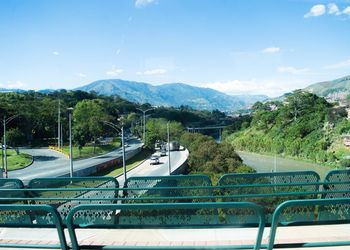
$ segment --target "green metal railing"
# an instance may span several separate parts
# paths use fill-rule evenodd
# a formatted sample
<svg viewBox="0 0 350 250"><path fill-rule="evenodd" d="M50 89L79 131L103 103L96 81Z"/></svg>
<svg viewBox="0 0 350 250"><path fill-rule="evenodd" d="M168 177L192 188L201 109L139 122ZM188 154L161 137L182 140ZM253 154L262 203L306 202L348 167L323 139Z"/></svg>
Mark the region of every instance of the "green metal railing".
<svg viewBox="0 0 350 250"><path fill-rule="evenodd" d="M92 203L96 204L105 203L113 203L114 199L118 197L118 191L119 185L116 179L112 177L61 177L59 178L37 178L30 181L28 185L29 189L28 190L27 197L38 198L47 198L45 199L31 199L31 204L49 204L57 209L63 220L65 219L71 209L75 206L86 203ZM54 198L66 198L62 200L58 199L51 199ZM96 198L93 200L88 198Z"/></svg>
<svg viewBox="0 0 350 250"><path fill-rule="evenodd" d="M69 249L67 245L66 239L64 233L62 223L59 215L57 211L52 206L46 205L18 205L13 204L9 205L0 205L0 227L6 228L7 227L18 228L18 227L41 228L56 228L59 241L59 244L53 244L49 245L45 244L36 245L30 244L20 244L1 243L0 247L15 248L46 248L55 249L59 248L64 250ZM34 215L46 218L44 223L32 219Z"/></svg>
<svg viewBox="0 0 350 250"><path fill-rule="evenodd" d="M79 246L77 237L75 231L76 228L170 228L210 228L231 227L254 226L258 228L255 244L256 245L225 246L230 249L260 249L265 222L263 211L261 207L253 203L243 202L224 202L226 203L219 202L211 203L208 202L204 203L158 204L123 204L119 205L115 204L106 205L106 204L96 206L92 205L81 205L73 208L67 218L67 226L71 240L73 249L76 250L87 246ZM94 211L101 216L99 221L94 219L86 223L88 219L80 217L89 217L89 211ZM185 246L175 246L176 249L194 249L197 247ZM218 246L200 246L202 248L216 249ZM128 246L132 248L144 249L146 246ZM114 217L108 211L119 211ZM113 246L114 249L129 247L124 245L122 246ZM227 211L235 210L238 213L232 214ZM230 218L240 215L240 220ZM256 218L252 224L252 217ZM79 224L82 219L85 223ZM164 248L155 246L153 248ZM111 219L115 223L110 223Z"/></svg>
<svg viewBox="0 0 350 250"><path fill-rule="evenodd" d="M350 210L344 210L342 206L348 206L350 203L350 198L345 198L343 199L321 199L299 200L295 200L287 201L279 205L275 212L274 211L269 237L268 250L275 248L287 247L291 245L302 247L315 247L338 246L350 245L350 241L339 241L333 242L329 241L325 242L313 242L307 243L305 242L301 243L297 242L293 244L289 243L275 245L276 231L279 226L300 225L334 224L346 223L350 223ZM304 216L300 217L291 211L295 211L296 210L291 208L296 208L303 212ZM305 216L306 213L309 216Z"/></svg>
<svg viewBox="0 0 350 250"><path fill-rule="evenodd" d="M319 181L319 177L315 172L309 171L274 173L242 174L228 174L223 176L217 185L213 186L208 176L204 175L134 177L129 178L124 188L120 188L115 178L105 177L43 178L31 180L28 188L24 188L23 183L16 179L0 179L0 204L21 204L49 204L60 215L61 223L65 226L69 213L81 204L93 207L108 206L118 202L118 206L163 204L170 203L192 204L195 206L214 202L219 203L232 203L247 202L254 203L263 208L266 224L274 224L273 217L281 205L291 200L314 201L330 200L336 202L338 197L350 197L350 170L336 170L330 171L323 182ZM101 219L101 211L93 209L74 221L80 225L100 224L104 227L115 227L120 224L120 218L126 218L124 213L118 213L113 209L103 211L109 220ZM289 205L287 213L280 214L279 219L284 224L289 224L293 221L311 222L310 218L319 218L320 205L307 206L299 207L295 205ZM241 218L245 218L245 225L255 222L255 216L250 217L234 208L227 208L224 217L219 213L208 218L230 218L230 224L241 224ZM24 223L35 222L42 226L53 223L50 216L42 216L37 213L33 213L28 217L22 217L29 220ZM333 211L350 211L350 203L343 202L335 205ZM152 220L148 210L140 210L135 214L140 218L144 217ZM311 223L327 223L333 218L334 223L345 223L345 220L335 219L329 215L328 221L320 220ZM180 210L172 209L175 214L181 212Z"/></svg>
<svg viewBox="0 0 350 250"><path fill-rule="evenodd" d="M332 191L339 190L346 190L350 185L349 186L350 178L350 170L333 170L329 172L328 173L324 180L323 189L326 190ZM335 194L330 193L323 196L323 198L350 198L350 192L345 192L341 193L339 192Z"/></svg>
<svg viewBox="0 0 350 250"><path fill-rule="evenodd" d="M128 178L124 185L125 190L123 193L124 197L130 198L142 196L164 197L187 196L197 196L212 195L212 189L198 189L192 188L200 186L211 187L212 185L210 178L206 175L173 175L171 176L158 176L136 177L132 177ZM186 189L169 189L169 187L193 187ZM167 187L167 189L162 189L158 187Z"/></svg>

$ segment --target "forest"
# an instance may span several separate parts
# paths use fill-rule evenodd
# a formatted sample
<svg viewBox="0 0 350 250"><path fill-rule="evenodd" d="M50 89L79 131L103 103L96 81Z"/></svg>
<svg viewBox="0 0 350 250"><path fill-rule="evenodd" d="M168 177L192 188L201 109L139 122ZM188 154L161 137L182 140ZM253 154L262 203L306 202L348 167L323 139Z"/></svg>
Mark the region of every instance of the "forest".
<svg viewBox="0 0 350 250"><path fill-rule="evenodd" d="M347 113L344 107L329 103L325 99L304 91L298 90L290 94L282 101L272 101L264 103L258 102L253 105L253 112L250 118L246 118L241 122L240 127L226 132L226 141L230 143L238 150L272 154L303 159L334 166L342 165L344 167L348 165L348 160L343 158L350 152L342 143L342 136L348 133L350 129L350 123L347 119Z"/></svg>

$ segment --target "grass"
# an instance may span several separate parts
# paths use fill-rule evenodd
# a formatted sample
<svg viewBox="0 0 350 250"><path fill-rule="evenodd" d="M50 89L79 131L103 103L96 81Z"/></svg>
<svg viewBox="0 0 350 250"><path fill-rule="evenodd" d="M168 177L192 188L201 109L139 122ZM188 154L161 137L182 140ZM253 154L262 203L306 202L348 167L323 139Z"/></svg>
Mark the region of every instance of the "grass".
<svg viewBox="0 0 350 250"><path fill-rule="evenodd" d="M108 153L120 147L120 138L115 138L111 144L103 145L96 145L95 150L94 152L94 146L84 146L79 152L79 148L76 146L72 146L73 159L82 159L104 154ZM69 155L69 146L64 146L63 148L63 152Z"/></svg>
<svg viewBox="0 0 350 250"><path fill-rule="evenodd" d="M9 149L5 152L7 152L7 161L8 171L20 169L27 167L32 161L32 156L27 154L21 153L17 155L16 151L12 149ZM1 149L0 151L0 160L1 162L2 154Z"/></svg>
<svg viewBox="0 0 350 250"><path fill-rule="evenodd" d="M143 150L130 159L126 161L126 166L127 170L129 170L137 166L138 165L152 154L151 151L147 150ZM122 165L119 165L112 168L108 169L104 171L98 172L100 173L95 174L95 176L107 176L114 177L122 173L123 173L123 169Z"/></svg>

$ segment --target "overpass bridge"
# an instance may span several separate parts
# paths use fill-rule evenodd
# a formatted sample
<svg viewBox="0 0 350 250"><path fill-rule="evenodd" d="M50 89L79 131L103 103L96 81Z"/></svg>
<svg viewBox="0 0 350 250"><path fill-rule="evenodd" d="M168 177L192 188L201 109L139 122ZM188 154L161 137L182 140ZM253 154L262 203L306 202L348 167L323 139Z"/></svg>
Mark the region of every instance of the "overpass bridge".
<svg viewBox="0 0 350 250"><path fill-rule="evenodd" d="M218 132L218 141L221 141L222 135L222 133L223 129L227 126L223 125L214 125L210 126L196 127L186 127L186 128L188 132L197 133L206 130L217 130Z"/></svg>
<svg viewBox="0 0 350 250"><path fill-rule="evenodd" d="M55 242L62 245L62 249L200 249L269 249L282 248L295 249L313 247L313 249L349 249L350 243L348 233L350 229L350 170L331 170L322 181L318 174L312 171L238 174L224 174L217 184L210 183L209 177L204 175L187 175L160 177L145 177L134 179L134 185L126 189L123 197L117 196L121 188L113 188L85 186L57 188L57 196L52 196L54 189L50 188L40 190L33 188L26 189L21 185L11 190L8 186L12 180L7 179L6 190L0 188L1 200L7 204L0 204L1 219L0 224L0 247L13 246L34 247L38 244L51 244ZM58 200L64 199L79 200L81 204L68 210L68 214L63 215L56 208ZM79 189L83 191L94 189L101 192L101 197L97 199L76 197L71 193ZM111 191L115 192L114 196L103 197L102 193ZM150 187L149 183L158 180L162 185ZM21 197L11 197L11 192L22 193ZM39 230L48 230L53 229L43 237ZM70 236L64 237L64 227L67 227ZM41 196L33 197L36 191L43 192ZM135 190L144 195L135 197ZM25 231L24 227L36 227ZM12 200L16 200L16 204L10 204ZM61 240L57 242L57 232ZM150 190L146 194L141 190Z"/></svg>

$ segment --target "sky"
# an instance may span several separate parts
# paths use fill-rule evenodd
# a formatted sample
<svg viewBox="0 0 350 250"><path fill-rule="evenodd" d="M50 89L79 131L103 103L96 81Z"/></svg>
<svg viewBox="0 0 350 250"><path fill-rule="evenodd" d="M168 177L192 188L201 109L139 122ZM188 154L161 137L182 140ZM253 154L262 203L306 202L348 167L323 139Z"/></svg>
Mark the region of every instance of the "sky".
<svg viewBox="0 0 350 250"><path fill-rule="evenodd" d="M350 0L329 1L297 0L118 0L0 0L0 88L43 89L72 89L102 79L120 79L158 84L180 82L202 87L210 87L228 94L263 94L273 97L317 82L336 79L350 74Z"/></svg>

